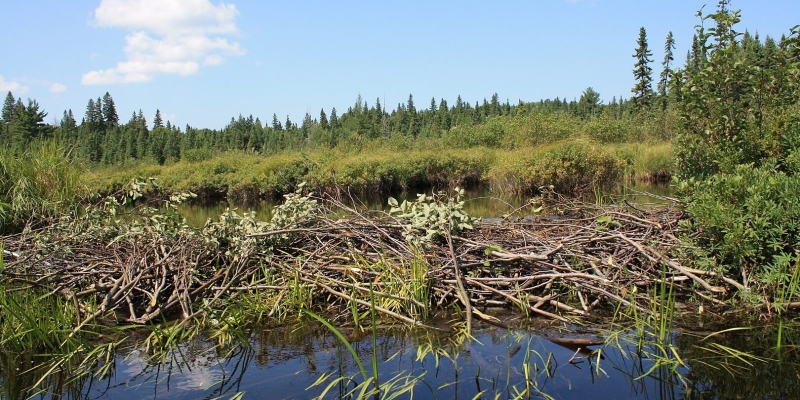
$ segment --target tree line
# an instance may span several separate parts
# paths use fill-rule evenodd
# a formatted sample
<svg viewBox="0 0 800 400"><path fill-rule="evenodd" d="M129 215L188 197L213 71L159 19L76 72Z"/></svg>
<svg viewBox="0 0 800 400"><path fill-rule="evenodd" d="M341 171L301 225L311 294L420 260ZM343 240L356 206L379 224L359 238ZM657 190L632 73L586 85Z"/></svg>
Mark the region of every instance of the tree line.
<svg viewBox="0 0 800 400"><path fill-rule="evenodd" d="M340 114L336 108L320 110L318 115L305 114L299 122L273 114L271 121L239 115L220 130L186 126L182 128L163 121L160 111L156 109L154 120L149 124L142 111L133 112L126 123L121 123L112 96L107 92L101 97L89 100L83 117L78 121L72 110L65 111L57 127L43 121L47 115L35 100L28 100L26 104L9 91L3 104L0 128L0 144L16 152L25 151L33 142L55 138L74 156L93 163L117 164L132 160L144 160L163 164L212 152L240 150L269 154L290 150L358 145L366 141L421 140L441 138L457 126L476 126L495 118L513 118L534 113L561 113L584 120L590 120L601 117L619 119L677 111L683 102L682 91L688 78L702 67L708 58L710 48L702 32L695 35L682 68L674 68L675 42L671 32L667 35L662 71L653 90L652 53L649 48L646 31L642 26L635 44L632 96L616 96L608 103L600 102L600 94L590 86L576 99L569 100L558 98L530 102L501 100L496 93L481 102L470 103L459 96L451 105L447 100L431 98L428 106L418 107L411 93L405 103L399 103L390 111L377 98L371 105L359 95L353 105ZM786 57L786 36L777 41L769 37L763 41L746 31L741 38L733 37L736 51L741 59L766 71L778 67L777 58Z"/></svg>

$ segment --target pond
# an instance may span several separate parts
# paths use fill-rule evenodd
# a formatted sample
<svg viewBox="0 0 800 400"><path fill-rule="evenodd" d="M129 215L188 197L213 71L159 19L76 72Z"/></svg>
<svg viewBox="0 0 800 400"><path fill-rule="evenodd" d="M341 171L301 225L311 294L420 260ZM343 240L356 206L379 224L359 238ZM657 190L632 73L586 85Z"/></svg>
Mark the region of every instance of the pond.
<svg viewBox="0 0 800 400"><path fill-rule="evenodd" d="M531 207L527 205L529 198L493 191L489 186L478 186L465 190L465 200L464 209L472 217L498 217L512 213L518 216L530 215ZM179 210L186 218L189 225L195 227L201 227L210 218L215 219L228 208L235 209L239 212L255 211L257 220L267 221L271 218L272 210L280 202L263 200L257 202L241 203L225 200L207 202L192 202L181 204ZM624 186L612 193L591 194L585 199L591 203L616 201L623 197L629 201L638 204L662 204L667 201L662 198L674 196L674 190L668 185L650 185L638 183L630 186ZM347 201L345 196L344 204L355 205L358 210L379 210L388 211L389 207L387 202L388 198L354 199ZM405 193L392 194L398 201L415 199L418 193L431 193L431 190L412 190Z"/></svg>
<svg viewBox="0 0 800 400"><path fill-rule="evenodd" d="M800 398L800 372L794 340L799 327L782 326L784 344L776 346L776 326L728 331L711 335L699 332L672 332L667 343L660 343L647 332L610 326L570 327L568 331L532 320L523 328L509 329L478 323L471 339L459 332L450 330L379 327L373 337L369 330L340 329L347 345L327 329L311 323L296 327L254 329L245 343L221 347L212 337L200 335L156 356L149 354L140 342L118 353L109 376L80 382L65 394L67 398L106 399L171 399L228 398L307 399L325 394L324 398L344 398L355 389L358 394L366 378L371 379L373 356L384 398L449 399L498 398L613 399ZM4 370L0 376L3 398L19 398L16 371ZM595 345L556 344L563 338L604 343ZM347 346L357 354L365 370L363 375Z"/></svg>

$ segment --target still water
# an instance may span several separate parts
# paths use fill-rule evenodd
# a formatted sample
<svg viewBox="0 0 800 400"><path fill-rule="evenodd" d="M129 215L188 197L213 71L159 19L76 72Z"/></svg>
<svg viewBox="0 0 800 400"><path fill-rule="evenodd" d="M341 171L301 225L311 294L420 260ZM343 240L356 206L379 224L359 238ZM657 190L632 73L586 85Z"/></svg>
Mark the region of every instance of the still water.
<svg viewBox="0 0 800 400"><path fill-rule="evenodd" d="M374 355L384 398L447 399L545 398L564 399L671 399L800 398L800 371L793 337L799 329L784 327L783 345L775 347L775 327L753 328L716 334L710 338L704 333L675 332L668 343L655 343L633 330L614 331L608 328L570 327L569 332L561 332L544 324L511 330L478 323L473 340L450 330L411 330L404 328L379 328L374 340L368 327L364 332L343 328L342 332L365 366L367 378L372 376L371 360ZM198 399L202 398L303 399L315 398L326 392L324 398L341 398L365 379L343 343L324 327L305 325L301 328L254 329L246 344L222 347L208 337L199 337L180 344L160 361L152 359L141 345L134 344L117 355L112 374L106 378L83 382L68 398L105 399ZM584 346L560 345L553 342L560 337L596 340L602 344ZM0 381L0 388L12 378L5 375Z"/></svg>
<svg viewBox="0 0 800 400"><path fill-rule="evenodd" d="M530 215L532 207L528 205L529 197L516 196L505 193L493 191L487 186L478 186L465 191L465 200L464 209L472 217L498 217L508 214L520 216ZM239 212L255 212L258 220L267 221L271 218L273 208L281 202L275 201L262 201L246 203L237 203L225 200L215 202L189 203L180 205L179 210L186 218L189 225L195 227L202 227L209 218L215 219L228 208L235 209ZM612 193L595 194L589 194L585 200L591 203L601 202L605 203L617 201L622 198L637 204L663 204L667 202L663 197L670 197L675 195L673 189L667 185L651 185L638 184L630 186L625 186ZM376 210L389 211L388 196L368 199L355 199L348 201L345 197L344 203L358 210ZM430 194L431 190L425 191L420 190L394 194L393 197L400 201L405 200L414 200L419 192ZM655 195L650 197L647 193Z"/></svg>

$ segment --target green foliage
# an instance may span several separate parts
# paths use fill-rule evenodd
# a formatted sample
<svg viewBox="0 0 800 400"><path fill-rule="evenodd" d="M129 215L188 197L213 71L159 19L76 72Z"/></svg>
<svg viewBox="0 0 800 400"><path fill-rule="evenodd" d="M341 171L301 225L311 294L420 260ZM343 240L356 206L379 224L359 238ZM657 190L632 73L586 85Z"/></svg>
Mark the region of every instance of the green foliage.
<svg viewBox="0 0 800 400"><path fill-rule="evenodd" d="M785 51L777 51L770 59L768 65L762 66L760 58L739 43L740 34L733 29L740 19L740 13L726 10L702 17L716 24L705 32L701 27L697 33L699 45L708 51L708 57L697 59L698 68L691 68L676 74L673 84L683 88L679 100L679 106L685 126L677 140L679 168L682 177L706 177L718 172L732 172L736 165L752 163L756 168L769 158L783 159L792 149L786 139L799 136L796 125L791 122L797 118L800 97L799 60L791 52L798 47L798 38L796 30L783 44Z"/></svg>
<svg viewBox="0 0 800 400"><path fill-rule="evenodd" d="M80 329L75 329L74 324L80 314L76 303L66 300L59 294L32 287L11 284L6 279L0 285L0 370L3 375L1 398L28 398L53 393L55 398L62 392L73 398L79 398L82 393L82 388L87 379L97 378L101 379L113 372L115 351L122 342L119 336L121 329L105 327L98 325L85 325ZM92 311L97 304L85 304L84 311ZM0 257L0 270L2 270L2 261Z"/></svg>
<svg viewBox="0 0 800 400"><path fill-rule="evenodd" d="M294 193L284 195L284 203L274 208L271 220L274 229L286 229L303 227L309 223L320 211L317 200L312 198L312 193L303 193L306 182L301 182L298 186Z"/></svg>
<svg viewBox="0 0 800 400"><path fill-rule="evenodd" d="M720 173L701 181L689 181L681 184L682 188L689 192L687 211L692 218L687 227L696 232L693 242L706 250L708 255L725 274L737 277L753 287L755 293L772 296L776 288L787 283L797 262L800 249L800 206L796 201L800 196L800 176L787 174L766 166L739 165L730 173ZM791 293L792 299L800 293Z"/></svg>
<svg viewBox="0 0 800 400"><path fill-rule="evenodd" d="M17 155L7 149L0 149L0 232L8 232L19 229L27 222L33 223L44 218L54 216L69 209L83 198L88 196L88 191L80 179L81 167L73 160L64 155L63 149L52 142L34 146L27 152Z"/></svg>
<svg viewBox="0 0 800 400"><path fill-rule="evenodd" d="M489 179L493 186L509 192L518 193L536 193L541 186L552 186L555 191L560 193L577 194L587 192L595 188L611 188L618 184L624 175L625 163L603 148L585 141L570 141L537 149L533 151L518 151L509 154L497 163L489 173Z"/></svg>
<svg viewBox="0 0 800 400"><path fill-rule="evenodd" d="M688 236L703 257L694 260L700 268L719 270L743 281L751 290L741 296L760 304L780 299L784 302L797 298L797 283L791 283L800 248L800 210L796 200L800 198L797 153L800 143L800 110L797 105L800 100L800 60L795 56L799 41L797 29L777 47L770 48L769 56L765 56L768 47L746 35L743 40L733 27L740 21L740 12L727 9L726 2L721 2L718 12L701 17L715 24L706 31L701 25L697 32L692 67L674 74L673 86L681 89L677 102L684 124L676 142L679 174L685 180L679 184L684 194L691 221L687 226L693 234Z"/></svg>
<svg viewBox="0 0 800 400"><path fill-rule="evenodd" d="M651 85L652 81L652 69L650 66L652 54L649 49L646 34L645 27L640 27L639 36L637 40L637 48L633 56L637 60L633 72L636 83L633 89L630 91L634 93L633 101L636 107L640 109L644 109L650 106L653 94Z"/></svg>
<svg viewBox="0 0 800 400"><path fill-rule="evenodd" d="M444 235L455 234L465 229L473 229L472 223L475 221L464 210L464 189L454 188L455 198L448 196L442 191L431 195L419 194L413 203L406 200L399 204L396 199L390 197L388 202L391 207L389 212L403 223L404 235L407 240L419 247L427 247L435 238L440 238Z"/></svg>

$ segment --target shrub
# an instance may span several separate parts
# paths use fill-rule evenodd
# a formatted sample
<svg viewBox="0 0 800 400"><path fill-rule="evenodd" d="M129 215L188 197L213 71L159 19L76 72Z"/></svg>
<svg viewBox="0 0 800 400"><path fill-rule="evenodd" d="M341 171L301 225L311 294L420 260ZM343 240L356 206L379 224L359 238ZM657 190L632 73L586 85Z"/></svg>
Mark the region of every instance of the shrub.
<svg viewBox="0 0 800 400"><path fill-rule="evenodd" d="M618 184L625 171L625 163L606 150L585 141L572 141L555 144L542 149L533 150L532 155L530 149L517 151L498 161L489 173L489 178L493 186L502 190L517 193L536 193L541 186L552 186L555 191L566 194L580 194L596 188L611 189Z"/></svg>
<svg viewBox="0 0 800 400"><path fill-rule="evenodd" d="M754 167L750 165L739 165L730 173L720 173L701 181L689 181L681 184L681 189L687 193L687 212L692 216L688 226L695 234L691 240L693 244L705 250L709 257L725 275L741 279L757 288L757 292L769 296L792 276L791 269L795 267L800 249L800 196L800 176L787 174L770 166Z"/></svg>

